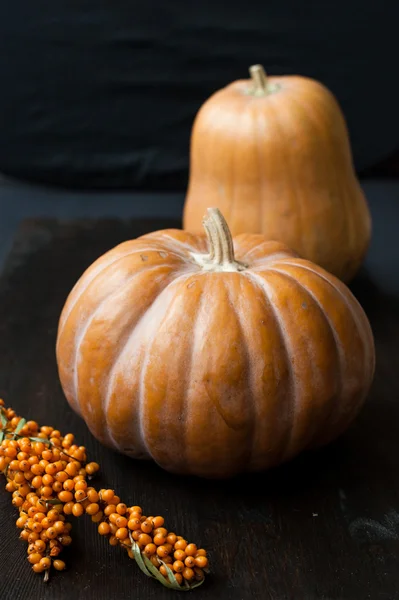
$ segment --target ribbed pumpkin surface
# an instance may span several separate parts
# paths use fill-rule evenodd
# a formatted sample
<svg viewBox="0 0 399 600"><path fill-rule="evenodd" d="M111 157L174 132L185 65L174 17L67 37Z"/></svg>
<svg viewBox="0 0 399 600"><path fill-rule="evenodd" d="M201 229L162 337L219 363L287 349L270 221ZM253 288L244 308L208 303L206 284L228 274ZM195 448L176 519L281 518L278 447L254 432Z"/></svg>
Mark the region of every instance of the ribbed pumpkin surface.
<svg viewBox="0 0 399 600"><path fill-rule="evenodd" d="M60 319L57 346L59 373L65 396L100 441L132 457L151 458L170 471L214 477L229 476L242 471L264 469L285 461L304 449L331 441L349 425L362 405L374 372L374 345L369 323L358 302L341 282L316 265L299 258L281 243L265 241L262 235L245 234L234 237L234 258L226 245L207 257L208 245L205 237L168 229L125 242L98 259L82 276L69 296Z"/></svg>

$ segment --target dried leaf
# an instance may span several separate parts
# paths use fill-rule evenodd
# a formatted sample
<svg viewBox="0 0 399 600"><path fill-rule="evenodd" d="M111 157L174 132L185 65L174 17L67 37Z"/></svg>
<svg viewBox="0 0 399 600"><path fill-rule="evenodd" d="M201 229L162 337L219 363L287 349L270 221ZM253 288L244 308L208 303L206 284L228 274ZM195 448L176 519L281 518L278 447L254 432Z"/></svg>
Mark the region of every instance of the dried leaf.
<svg viewBox="0 0 399 600"><path fill-rule="evenodd" d="M139 548L135 541L133 539L132 548L136 562L141 570L147 575L145 576L151 576L146 568Z"/></svg>
<svg viewBox="0 0 399 600"><path fill-rule="evenodd" d="M6 427L8 422L2 410L0 410L0 419L2 427L3 428L5 428Z"/></svg>
<svg viewBox="0 0 399 600"><path fill-rule="evenodd" d="M16 428L13 433L15 434L13 435L18 435L19 433L26 423L26 419L23 419L22 417L18 423Z"/></svg>

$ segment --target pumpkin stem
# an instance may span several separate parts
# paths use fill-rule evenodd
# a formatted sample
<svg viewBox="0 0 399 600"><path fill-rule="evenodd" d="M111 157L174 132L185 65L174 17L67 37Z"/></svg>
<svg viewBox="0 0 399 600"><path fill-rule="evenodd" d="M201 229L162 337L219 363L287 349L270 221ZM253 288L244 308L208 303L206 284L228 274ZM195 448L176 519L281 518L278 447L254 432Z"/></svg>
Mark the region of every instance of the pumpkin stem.
<svg viewBox="0 0 399 600"><path fill-rule="evenodd" d="M197 254L193 255L197 263L207 270L224 271L238 271L246 269L246 265L235 260L233 242L230 230L224 217L218 208L208 208L203 220L203 225L207 235L209 243L209 254L205 255L201 254Z"/></svg>
<svg viewBox="0 0 399 600"><path fill-rule="evenodd" d="M254 87L254 93L257 95L263 95L267 93L267 76L265 71L262 65L259 64L250 66L249 70Z"/></svg>

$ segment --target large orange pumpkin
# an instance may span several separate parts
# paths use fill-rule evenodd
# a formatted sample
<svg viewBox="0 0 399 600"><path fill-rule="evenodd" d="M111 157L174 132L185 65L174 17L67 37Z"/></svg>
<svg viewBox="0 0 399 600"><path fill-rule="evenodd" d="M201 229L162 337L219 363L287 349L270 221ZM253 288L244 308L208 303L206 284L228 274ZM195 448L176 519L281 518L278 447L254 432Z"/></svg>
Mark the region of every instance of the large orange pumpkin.
<svg viewBox="0 0 399 600"><path fill-rule="evenodd" d="M225 220L217 209L210 209L204 223L208 238L177 230L159 231L124 243L103 255L84 273L69 296L60 319L57 346L59 374L66 397L101 442L135 458L151 458L169 471L211 477L227 477L243 471L261 470L286 461L304 449L325 444L343 432L358 412L370 386L374 369L373 338L367 318L353 295L340 281L309 261L300 259L284 245L255 234L238 235L233 242Z"/></svg>
<svg viewBox="0 0 399 600"><path fill-rule="evenodd" d="M207 205L218 206L227 219L233 235L247 232L262 233L269 239L277 239L287 244L303 257L315 262L345 281L352 279L361 264L369 244L371 229L371 220L366 201L354 171L348 135L343 116L333 95L321 84L311 79L297 76L271 77L267 79L262 66L251 67L252 79L236 81L216 93L207 100L198 113L192 130L189 184L184 213L184 227L195 234L201 232L201 220Z"/></svg>

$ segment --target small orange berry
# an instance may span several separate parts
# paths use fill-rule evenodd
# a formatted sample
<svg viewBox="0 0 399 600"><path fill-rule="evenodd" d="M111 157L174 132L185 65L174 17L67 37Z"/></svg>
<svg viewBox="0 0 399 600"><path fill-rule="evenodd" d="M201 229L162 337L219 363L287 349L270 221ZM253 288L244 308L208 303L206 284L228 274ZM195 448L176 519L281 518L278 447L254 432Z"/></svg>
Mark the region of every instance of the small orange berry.
<svg viewBox="0 0 399 600"><path fill-rule="evenodd" d="M86 498L86 491L82 489L78 489L75 493L74 495L77 502L81 501Z"/></svg>
<svg viewBox="0 0 399 600"><path fill-rule="evenodd" d="M92 522L97 523L99 523L101 520L102 522L103 516L104 516L103 511L99 510L96 514L91 516L91 518Z"/></svg>
<svg viewBox="0 0 399 600"><path fill-rule="evenodd" d="M92 516L97 514L100 508L98 503L90 503L86 508L86 513Z"/></svg>
<svg viewBox="0 0 399 600"><path fill-rule="evenodd" d="M116 511L115 505L109 504L111 505L106 506L104 510L104 514L109 517L113 514L117 512Z"/></svg>
<svg viewBox="0 0 399 600"><path fill-rule="evenodd" d="M195 577L195 573L193 570L193 569L187 567L182 571L183 578L189 581L193 579Z"/></svg>
<svg viewBox="0 0 399 600"><path fill-rule="evenodd" d="M36 552L29 555L28 559L31 564L35 564L40 562L39 561L42 559L42 555L41 554Z"/></svg>
<svg viewBox="0 0 399 600"><path fill-rule="evenodd" d="M75 482L71 479L68 479L63 482L63 486L64 490L69 491L70 491L74 490L75 486Z"/></svg>
<svg viewBox="0 0 399 600"><path fill-rule="evenodd" d="M43 568L39 561L38 563L32 565L32 570L36 573L42 573L44 569Z"/></svg>
<svg viewBox="0 0 399 600"><path fill-rule="evenodd" d="M59 500L64 503L69 502L73 500L73 496L72 492L66 490L62 490L58 495Z"/></svg>
<svg viewBox="0 0 399 600"><path fill-rule="evenodd" d="M42 486L42 478L39 474L38 476L36 476L32 479L31 484L34 488L38 489L39 488Z"/></svg>
<svg viewBox="0 0 399 600"><path fill-rule="evenodd" d="M54 475L58 472L57 463L51 463L47 465L45 470L47 474L54 476L52 475Z"/></svg>
<svg viewBox="0 0 399 600"><path fill-rule="evenodd" d="M111 499L112 501L114 497L114 491L110 489L107 489L102 493L101 498L104 502L109 503L110 503Z"/></svg>
<svg viewBox="0 0 399 600"><path fill-rule="evenodd" d="M153 529L152 523L149 521L143 521L145 522L141 523L141 530L145 533L150 533Z"/></svg>
<svg viewBox="0 0 399 600"><path fill-rule="evenodd" d="M148 534L142 533L138 535L138 541L141 545L145 546L148 544L152 543L152 539Z"/></svg>
<svg viewBox="0 0 399 600"><path fill-rule="evenodd" d="M98 471L100 467L99 467L98 463L94 462L92 462L87 464L85 469L88 475L92 475Z"/></svg>
<svg viewBox="0 0 399 600"><path fill-rule="evenodd" d="M175 533L172 532L168 534L166 538L167 543L171 544L173 547L177 540L177 537Z"/></svg>
<svg viewBox="0 0 399 600"><path fill-rule="evenodd" d="M165 537L166 538L168 534L168 532L166 528L162 527L158 527L153 530L153 534L155 535L159 534Z"/></svg>
<svg viewBox="0 0 399 600"><path fill-rule="evenodd" d="M53 520L48 518L49 517L45 517L41 522L43 529L47 529L48 527L52 526L54 522Z"/></svg>
<svg viewBox="0 0 399 600"><path fill-rule="evenodd" d="M46 532L48 539L55 539L57 536L57 532L55 528L53 527L49 527L46 531Z"/></svg>
<svg viewBox="0 0 399 600"><path fill-rule="evenodd" d="M43 472L44 474L44 468L39 464L33 464L31 467L31 472L35 475L41 475Z"/></svg>
<svg viewBox="0 0 399 600"><path fill-rule="evenodd" d="M197 552L197 547L195 544L191 543L186 546L185 551L187 556L194 556Z"/></svg>
<svg viewBox="0 0 399 600"><path fill-rule="evenodd" d="M37 522L41 523L41 522L45 517L45 516L44 512L36 512L36 513L33 518L35 522Z"/></svg>
<svg viewBox="0 0 399 600"><path fill-rule="evenodd" d="M68 535L62 535L60 538L60 542L63 546L67 546L71 544L72 542L72 538Z"/></svg>
<svg viewBox="0 0 399 600"><path fill-rule="evenodd" d="M43 486L41 489L41 495L45 498L49 498L52 494L53 492L52 487L48 486ZM61 498L60 499L61 501Z"/></svg>
<svg viewBox="0 0 399 600"><path fill-rule="evenodd" d="M54 526L53 526L58 536L59 535L63 533L65 528L64 523L63 521L59 520L54 523Z"/></svg>
<svg viewBox="0 0 399 600"><path fill-rule="evenodd" d="M120 527L116 532L115 535L118 539L123 540L128 537L128 529L124 527Z"/></svg>
<svg viewBox="0 0 399 600"><path fill-rule="evenodd" d="M178 539L174 546L175 550L185 550L187 546L187 544L186 540L182 539L180 540Z"/></svg>
<svg viewBox="0 0 399 600"><path fill-rule="evenodd" d="M88 486L87 487L87 482L83 480L80 480L75 483L75 489L76 491L81 490L86 491Z"/></svg>
<svg viewBox="0 0 399 600"><path fill-rule="evenodd" d="M62 483L58 481L56 481L52 484L52 488L55 493L59 493L63 488Z"/></svg>
<svg viewBox="0 0 399 600"><path fill-rule="evenodd" d="M128 522L128 528L131 530L141 530L141 523L139 519L135 518L131 518Z"/></svg>
<svg viewBox="0 0 399 600"><path fill-rule="evenodd" d="M31 535L29 531L24 529L24 530L21 531L20 538L24 540L24 541L28 541L28 540L30 536ZM32 540L35 541L37 540ZM30 543L32 543L31 541Z"/></svg>
<svg viewBox="0 0 399 600"><path fill-rule="evenodd" d="M59 571L61 571L65 569L66 567L66 565L64 561L57 559L55 561L54 559L52 564L55 569Z"/></svg>
<svg viewBox="0 0 399 600"><path fill-rule="evenodd" d="M165 544L166 540L165 536L162 536L164 535L158 533L158 534L155 535L153 539L155 544L158 546Z"/></svg>
<svg viewBox="0 0 399 600"><path fill-rule="evenodd" d="M50 462L53 457L52 451L48 449L44 449L41 454L43 459Z"/></svg>
<svg viewBox="0 0 399 600"><path fill-rule="evenodd" d="M25 525L27 520L27 517L25 516L21 516L17 519L16 524L17 527L22 529Z"/></svg>
<svg viewBox="0 0 399 600"><path fill-rule="evenodd" d="M56 480L62 482L60 483L64 483L69 477L68 473L65 473L67 472L63 470L56 473L55 478Z"/></svg>
<svg viewBox="0 0 399 600"><path fill-rule="evenodd" d="M183 561L185 560L186 556L185 552L182 550L176 550L174 553L174 557L176 560Z"/></svg>
<svg viewBox="0 0 399 600"><path fill-rule="evenodd" d="M101 522L98 527L98 531L100 535L108 535L110 532L110 527L108 523L106 522Z"/></svg>
<svg viewBox="0 0 399 600"><path fill-rule="evenodd" d="M54 483L54 477L51 475L47 473L45 473L42 478L43 484L43 485L50 486Z"/></svg>
<svg viewBox="0 0 399 600"><path fill-rule="evenodd" d="M165 577L167 577L168 574L165 566L163 565L162 564L159 568L159 572Z"/></svg>
<svg viewBox="0 0 399 600"><path fill-rule="evenodd" d="M80 517L84 512L83 506L79 503L75 503L72 510L72 514L76 517Z"/></svg>
<svg viewBox="0 0 399 600"><path fill-rule="evenodd" d="M195 561L194 557L190 555L191 556L187 556L184 562L185 566L191 568L193 568L195 565Z"/></svg>
<svg viewBox="0 0 399 600"><path fill-rule="evenodd" d="M125 515L127 511L127 507L126 504L122 503L118 503L116 506L116 512L121 515Z"/></svg>
<svg viewBox="0 0 399 600"><path fill-rule="evenodd" d="M153 520L152 518L152 523L154 528L162 527L164 524L164 518L161 516L156 516Z"/></svg>
<svg viewBox="0 0 399 600"><path fill-rule="evenodd" d="M68 501L70 502L65 503L63 509L64 514L69 515L71 515L73 510L74 502L72 501Z"/></svg>
<svg viewBox="0 0 399 600"><path fill-rule="evenodd" d="M207 567L208 565L208 560L206 556L202 555L196 555L195 559L195 565L200 568L203 569Z"/></svg>
<svg viewBox="0 0 399 600"><path fill-rule="evenodd" d="M152 564L157 568L159 568L160 562L160 561L156 555L153 555L149 557L149 558ZM134 556L133 557L134 559Z"/></svg>
<svg viewBox="0 0 399 600"><path fill-rule="evenodd" d="M31 466L28 461L29 460L23 460L19 462L19 470L25 472L30 470Z"/></svg>
<svg viewBox="0 0 399 600"><path fill-rule="evenodd" d="M164 545L162 545L157 547L157 555L161 558L167 557L169 553L169 549Z"/></svg>
<svg viewBox="0 0 399 600"><path fill-rule="evenodd" d="M36 540L36 542L34 544L35 547L37 552L41 553L45 551L46 547L46 545L44 541L40 539L38 540Z"/></svg>
<svg viewBox="0 0 399 600"><path fill-rule="evenodd" d="M175 572L180 573L184 571L185 566L183 562L179 560L176 560L173 564L173 568Z"/></svg>
<svg viewBox="0 0 399 600"><path fill-rule="evenodd" d="M5 456L6 456L13 459L14 458L16 457L17 453L17 452L16 448L12 446L8 446L5 450L4 452Z"/></svg>
<svg viewBox="0 0 399 600"><path fill-rule="evenodd" d="M110 545L114 546L118 545L119 542L117 538L113 535L111 537L110 535L109 541Z"/></svg>
<svg viewBox="0 0 399 600"><path fill-rule="evenodd" d="M12 501L12 504L16 507L21 507L23 503L23 498L20 496L15 496Z"/></svg>
<svg viewBox="0 0 399 600"><path fill-rule="evenodd" d="M127 519L123 516L118 516L115 521L115 524L119 527L127 527L127 523L128 523Z"/></svg>
<svg viewBox="0 0 399 600"><path fill-rule="evenodd" d="M150 543L146 545L144 549L144 553L148 556L154 555L156 552L156 546L154 543Z"/></svg>
<svg viewBox="0 0 399 600"><path fill-rule="evenodd" d="M99 501L99 495L95 489L93 488L89 488L87 491L87 496L91 503L98 503Z"/></svg>
<svg viewBox="0 0 399 600"><path fill-rule="evenodd" d="M78 468L75 461L71 462L69 462L65 468L66 473L70 476L73 477L77 474L78 470Z"/></svg>
<svg viewBox="0 0 399 600"><path fill-rule="evenodd" d="M43 567L43 570L50 568L51 564L51 559L48 557L44 557L40 560L39 564Z"/></svg>
<svg viewBox="0 0 399 600"><path fill-rule="evenodd" d="M178 584L181 585L182 585L183 581L183 575L182 577L181 573L175 573L175 578Z"/></svg>

